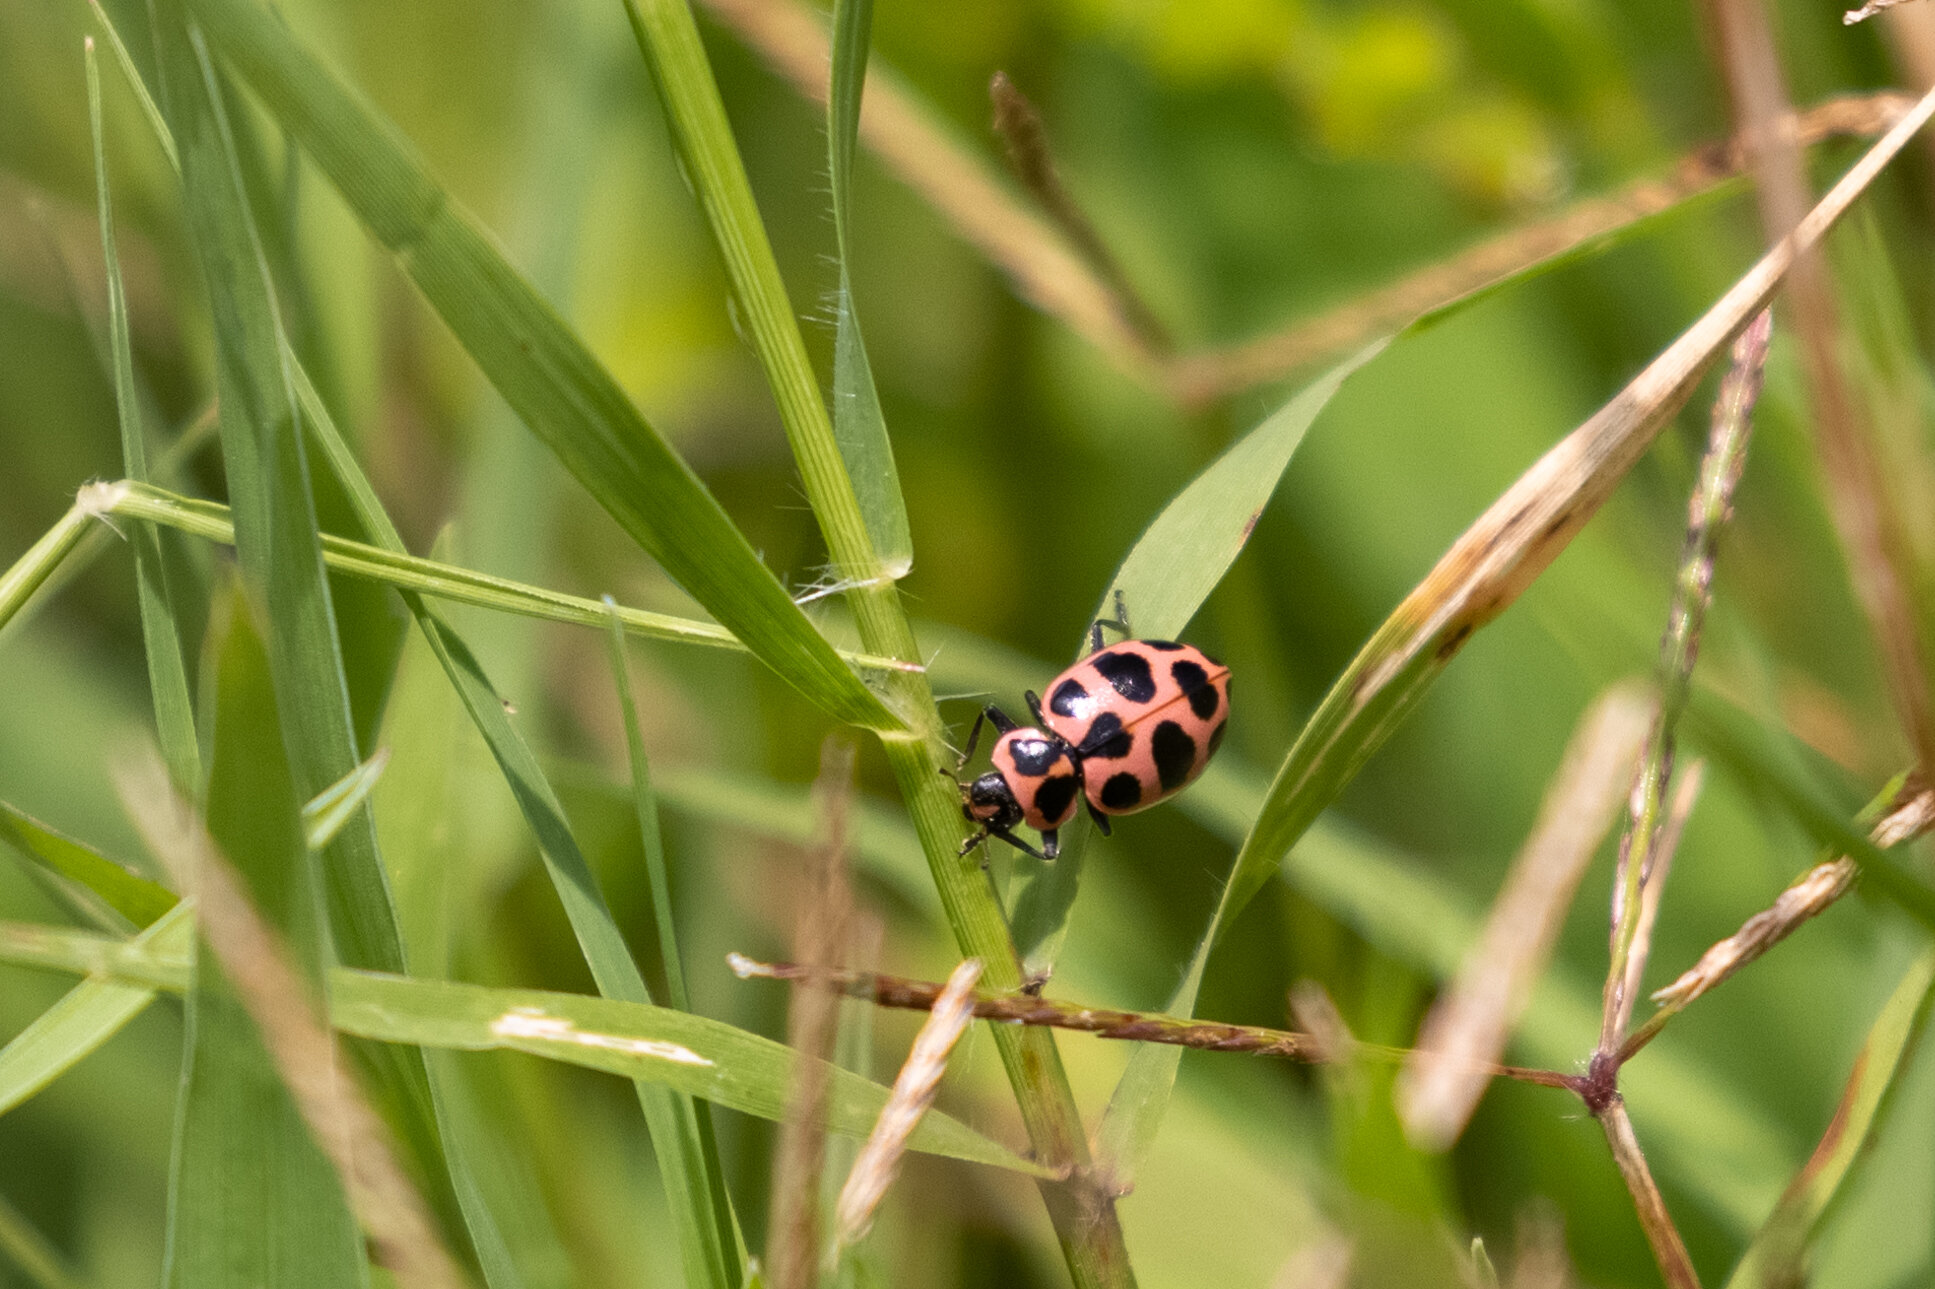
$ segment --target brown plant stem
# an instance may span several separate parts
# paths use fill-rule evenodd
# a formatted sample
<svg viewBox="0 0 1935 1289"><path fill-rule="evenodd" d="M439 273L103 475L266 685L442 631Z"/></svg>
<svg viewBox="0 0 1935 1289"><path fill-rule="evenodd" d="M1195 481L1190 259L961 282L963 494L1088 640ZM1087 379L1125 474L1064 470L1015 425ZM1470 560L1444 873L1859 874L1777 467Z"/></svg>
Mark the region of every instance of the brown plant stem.
<svg viewBox="0 0 1935 1289"><path fill-rule="evenodd" d="M1308 1033L1194 1020L1160 1014L1087 1007L1020 993L994 994L972 994L972 1015L977 1019L1022 1026L1056 1028L1088 1033L1104 1039L1164 1043L1207 1051L1238 1052L1318 1063L1360 1056L1393 1064L1408 1058L1410 1050L1352 1041L1347 1052ZM817 970L795 963L764 963L735 953L727 956L731 968L742 978L813 982L831 991L899 1009L930 1011L946 987L941 984L877 973ZM1480 1063L1489 1074L1538 1085L1578 1091L1581 1076L1534 1068Z"/></svg>
<svg viewBox="0 0 1935 1289"><path fill-rule="evenodd" d="M1635 1205L1636 1212L1669 1289L1699 1289L1700 1283L1684 1244L1668 1212L1636 1138L1622 1098L1616 1093L1593 1113L1603 1128L1610 1148Z"/></svg>

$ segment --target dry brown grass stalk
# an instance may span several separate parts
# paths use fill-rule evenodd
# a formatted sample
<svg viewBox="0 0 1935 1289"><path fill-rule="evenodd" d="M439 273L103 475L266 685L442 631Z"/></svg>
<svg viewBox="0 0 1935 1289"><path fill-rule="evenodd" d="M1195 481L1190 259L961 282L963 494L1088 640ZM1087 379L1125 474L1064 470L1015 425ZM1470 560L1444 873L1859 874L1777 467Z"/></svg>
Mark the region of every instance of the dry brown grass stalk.
<svg viewBox="0 0 1935 1289"><path fill-rule="evenodd" d="M1836 292L1826 259L1810 246L1796 257L1788 287L1812 404L1816 448L1822 467L1828 503L1858 597L1875 633L1899 719L1921 765L1935 767L1935 728L1911 594L1912 554L1906 530L1881 473L1870 409L1839 363L1840 326ZM1770 25L1761 0L1709 0L1740 136L1745 139L1766 238L1775 245L1802 221L1809 202L1806 178Z"/></svg>
<svg viewBox="0 0 1935 1289"><path fill-rule="evenodd" d="M1672 1221L1637 1140L1622 1098L1616 1094L1595 1112L1633 1201L1637 1215L1669 1289L1699 1289L1700 1283L1682 1239Z"/></svg>
<svg viewBox="0 0 1935 1289"><path fill-rule="evenodd" d="M265 1048L315 1140L336 1171L371 1247L373 1262L389 1271L404 1289L459 1289L469 1282L443 1244L427 1206L398 1162L389 1131L357 1087L348 1061L320 1014L312 993L275 932L253 906L239 878L188 803L177 795L157 754L145 748L116 767L116 785L125 807L148 847L195 902L202 935L222 967L226 982L255 1024Z"/></svg>
<svg viewBox="0 0 1935 1289"><path fill-rule="evenodd" d="M1663 176L1648 176L1610 194L1582 200L1551 217L1514 228L1323 314L1229 347L1184 355L1171 364L1169 385L1181 402L1199 403L1281 378L1333 354L1342 353L1535 264L1574 251L1637 221L1662 213L1739 175L1745 166L1744 149L1734 141L1706 145L1686 155ZM1806 146L1834 137L1871 137L1885 132L1913 106L1914 96L1886 92L1827 100L1803 113L1793 122L1793 135Z"/></svg>
<svg viewBox="0 0 1935 1289"><path fill-rule="evenodd" d="M1656 842L1654 867L1642 886L1639 919L1630 949L1620 1010L1616 1017L1615 1033L1625 1034L1630 1024L1632 1009L1641 989L1664 891L1686 822L1698 798L1704 780L1705 762L1695 760L1681 775L1664 825Z"/></svg>
<svg viewBox="0 0 1935 1289"><path fill-rule="evenodd" d="M1549 959L1581 878L1623 803L1634 763L1653 718L1656 704L1649 692L1624 684L1608 690L1583 715L1549 787L1538 818L1503 885L1479 939L1463 961L1458 975L1427 1017L1397 1087L1400 1113L1410 1140L1424 1150L1446 1150L1461 1133L1489 1081L1487 1067L1496 1062Z"/></svg>
<svg viewBox="0 0 1935 1289"><path fill-rule="evenodd" d="M989 261L1011 278L1022 297L1087 339L1124 372L1151 381L1153 358L1130 322L1120 301L1052 222L1024 206L981 158L961 145L925 104L877 65L869 72L859 128L861 140ZM830 40L822 20L797 0L705 0L706 6L808 97L824 102L830 63Z"/></svg>
<svg viewBox="0 0 1935 1289"><path fill-rule="evenodd" d="M836 1213L837 1238L842 1245L851 1245L866 1235L879 1204L895 1178L910 1137L935 1098L952 1049L974 1017L973 988L983 970L979 959L967 959L957 966L935 1002L895 1082L889 1100L853 1166L839 1196Z"/></svg>
<svg viewBox="0 0 1935 1289"><path fill-rule="evenodd" d="M1354 1243L1341 1233L1330 1232L1300 1247L1284 1264L1271 1283L1271 1289L1344 1289L1349 1283L1355 1252Z"/></svg>
<svg viewBox="0 0 1935 1289"><path fill-rule="evenodd" d="M1567 1253L1562 1214L1548 1203L1536 1201L1527 1205L1519 1212L1515 1224L1515 1258L1509 1289L1568 1289L1573 1283L1572 1267Z"/></svg>
<svg viewBox="0 0 1935 1289"><path fill-rule="evenodd" d="M775 1152L766 1262L766 1282L776 1289L809 1289L817 1281L820 1225L819 1195L826 1154L825 1116L829 1066L837 1025L837 998L822 989L794 989L789 1009L788 1042L800 1056ZM825 740L815 792L822 817L820 842L808 852L804 888L796 907L795 952L815 971L839 970L846 954L852 903L846 874L855 751L852 743L836 735Z"/></svg>

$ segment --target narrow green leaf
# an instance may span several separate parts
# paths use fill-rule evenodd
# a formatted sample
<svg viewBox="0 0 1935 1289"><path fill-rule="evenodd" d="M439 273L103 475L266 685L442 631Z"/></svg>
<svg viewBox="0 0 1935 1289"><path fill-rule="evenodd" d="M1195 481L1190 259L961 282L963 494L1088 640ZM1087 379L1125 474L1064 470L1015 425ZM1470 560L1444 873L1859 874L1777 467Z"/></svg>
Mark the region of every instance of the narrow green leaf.
<svg viewBox="0 0 1935 1289"><path fill-rule="evenodd" d="M186 221L208 290L215 339L220 435L243 587L268 628L266 641L282 735L298 801L316 796L360 763L331 594L323 567L305 443L284 357L285 347L272 281L250 213L217 73L180 0L154 0L153 15L163 106L181 158ZM359 809L320 856L327 944L334 955L350 965L401 971L406 959L371 816ZM447 1212L446 1166L436 1134L427 1075L420 1053L375 1048L373 1069L408 1151L432 1187L432 1207ZM237 1058L274 1078L259 1050Z"/></svg>
<svg viewBox="0 0 1935 1289"><path fill-rule="evenodd" d="M1773 1289L1803 1282L1802 1265L1808 1249L1836 1202L1847 1192L1847 1184L1885 1118L1924 1031L1935 996L1935 953L1926 953L1911 966L1877 1018L1855 1062L1840 1103L1815 1151L1792 1181L1728 1279L1728 1289Z"/></svg>
<svg viewBox="0 0 1935 1289"><path fill-rule="evenodd" d="M1309 428L1349 377L1381 353L1390 341L1381 340L1368 345L1319 376L1220 455L1166 505L1140 537L1118 569L1094 617L1113 620L1117 593L1122 594L1136 636L1177 640L1243 548Z"/></svg>
<svg viewBox="0 0 1935 1289"><path fill-rule="evenodd" d="M384 515L381 527L372 527L372 516L384 514L372 496L370 504L353 497L356 522L379 543L375 546L324 532L321 539L324 564L331 570L444 600L545 620L603 628L611 615L599 602L471 570L446 561L409 555L402 549L400 536L394 549L387 544L394 533ZM226 545L235 541L231 511L220 503L184 497L156 487L111 484L101 493L108 513L144 520ZM616 611L629 635L745 652L746 646L717 624L620 606ZM348 470L362 471L350 455L340 459L315 427L330 420L299 367L292 369L306 421L339 478ZM841 650L839 655L855 667L885 671L919 671L918 666L882 656Z"/></svg>
<svg viewBox="0 0 1935 1289"><path fill-rule="evenodd" d="M171 776L183 792L193 796L201 787L201 765L188 678L159 540L153 529L142 524L127 535L134 555L138 607L160 747ZM93 147L98 215L106 269L111 360L125 474L130 480L149 481L144 430L135 382L127 306L115 233L105 151L99 71L91 38L85 45L85 67Z"/></svg>
<svg viewBox="0 0 1935 1289"><path fill-rule="evenodd" d="M138 928L147 927L177 904L177 897L165 888L126 869L95 850L61 834L9 804L0 801L0 836L47 870L84 888Z"/></svg>
<svg viewBox="0 0 1935 1289"><path fill-rule="evenodd" d="M88 533L99 513L98 485L83 487L75 504L0 577L0 634L4 632L43 585L47 583Z"/></svg>
<svg viewBox="0 0 1935 1289"><path fill-rule="evenodd" d="M890 578L904 577L913 563L912 539L889 436L854 305L851 277L852 241L852 168L867 64L873 0L835 0L830 91L827 104L830 181L839 278L835 302L836 326L832 413L834 435L882 571Z"/></svg>
<svg viewBox="0 0 1935 1289"><path fill-rule="evenodd" d="M85 1289L84 1285L69 1269L59 1252L4 1196L0 1196L0 1253L13 1263L36 1289Z"/></svg>
<svg viewBox="0 0 1935 1289"><path fill-rule="evenodd" d="M306 844L313 850L322 850L363 805L380 779L389 761L389 750L380 748L375 754L301 807Z"/></svg>
<svg viewBox="0 0 1935 1289"><path fill-rule="evenodd" d="M368 1282L361 1238L337 1174L313 1140L248 1016L206 947L197 955L187 998L187 1027L168 1211L169 1225L164 1283L171 1289L363 1288ZM298 959L314 967L322 954L321 877L303 843L293 769L286 758L268 647L252 626L246 595L234 588L218 601L207 639L212 729L207 813L210 833L232 861L258 909L298 946Z"/></svg>
<svg viewBox="0 0 1935 1289"><path fill-rule="evenodd" d="M81 982L0 1049L0 1115L22 1103L102 1045L149 1005L157 993L153 987L107 980L91 979ZM180 904L131 941L136 948L181 954L192 948L194 922L191 908Z"/></svg>
<svg viewBox="0 0 1935 1289"><path fill-rule="evenodd" d="M631 405L611 376L439 186L396 132L309 54L271 13L251 0L188 0L217 49L253 87L277 122L303 145L379 241L389 250L508 402L586 488L668 572L756 655L809 699L840 718L869 728L894 729L901 724L836 656L689 467Z"/></svg>
<svg viewBox="0 0 1935 1289"><path fill-rule="evenodd" d="M181 167L173 137L160 107L141 76L116 26L102 7L100 0L87 0L119 66L171 168L179 173Z"/></svg>
<svg viewBox="0 0 1935 1289"><path fill-rule="evenodd" d="M380 1041L471 1051L510 1049L668 1087L733 1110L776 1122L784 1115L797 1054L783 1044L708 1018L648 1004L545 991L493 988L337 968L329 976L330 1017L336 1029ZM0 962L103 975L172 990L184 989L190 972L186 961L159 948L70 928L0 923ZM1018 1155L947 1115L933 1110L911 1140L915 1150L989 1165L1037 1177L1051 1176L1049 1169ZM866 1137L889 1095L889 1088L838 1068L832 1074L829 1130Z"/></svg>
<svg viewBox="0 0 1935 1289"><path fill-rule="evenodd" d="M664 1116L679 1135L675 1148L685 1167L663 1175L669 1201L684 1249L701 1251L707 1274L723 1276L724 1289L731 1289L744 1279L743 1243L724 1178L709 1109L688 1095L676 1093L670 1100L671 1115ZM673 1008L684 1013L691 1010L676 933L655 796L641 734L625 656L623 626L614 614L609 631L610 657L626 734L634 797L668 997ZM704 1283L695 1272L695 1260L688 1255L688 1281ZM655 1136L655 1148L663 1157L673 1145ZM608 611L617 607L606 597Z"/></svg>

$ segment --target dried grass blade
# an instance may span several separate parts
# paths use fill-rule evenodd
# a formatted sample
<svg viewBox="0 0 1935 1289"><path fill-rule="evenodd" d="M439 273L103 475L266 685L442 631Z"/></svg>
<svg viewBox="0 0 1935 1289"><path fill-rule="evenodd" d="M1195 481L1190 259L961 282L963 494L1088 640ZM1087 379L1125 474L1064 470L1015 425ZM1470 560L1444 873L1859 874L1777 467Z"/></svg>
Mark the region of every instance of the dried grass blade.
<svg viewBox="0 0 1935 1289"><path fill-rule="evenodd" d="M149 752L118 767L117 788L145 842L195 899L203 934L260 1034L265 1047L316 1142L335 1169L370 1242L375 1262L391 1271L404 1289L460 1289L467 1281L441 1240L426 1204L399 1163L388 1130L354 1082L348 1060L321 1017L279 938L253 907L237 876L185 801L176 794L160 761Z"/></svg>
<svg viewBox="0 0 1935 1289"><path fill-rule="evenodd" d="M1636 1138L1623 1101L1616 1093L1608 1104L1596 1112L1622 1176L1633 1199L1637 1215L1669 1289L1699 1289L1700 1284L1683 1241L1668 1212Z"/></svg>
<svg viewBox="0 0 1935 1289"><path fill-rule="evenodd" d="M1704 145L1681 158L1664 176L1648 175L1608 195L1586 198L1546 220L1514 228L1330 311L1233 346L1186 355L1170 364L1170 388L1182 402L1199 403L1264 384L1410 323L1476 302L1511 284L1548 272L1649 226L1656 219L1736 178L1745 165L1743 151L1731 141ZM1871 137L1884 133L1914 105L1914 95L1884 92L1826 100L1797 115L1792 129L1803 146L1844 136Z"/></svg>
<svg viewBox="0 0 1935 1289"><path fill-rule="evenodd" d="M1790 238L1768 253L1702 317L1604 407L1536 463L1475 522L1382 626L1339 679L1285 759L1241 854L1225 902L1232 913L1247 903L1310 824L1408 711L1471 635L1514 601L1598 509L1692 389L1721 348L1760 310L1779 286L1798 247L1811 246L1834 224L1935 112L1935 93L1930 93L1847 172Z"/></svg>
<svg viewBox="0 0 1935 1289"><path fill-rule="evenodd" d="M1629 1026L1633 1004L1640 992L1664 891L1685 825L1698 798L1704 779L1705 761L1695 760L1682 774L1656 843L1653 869L1642 884L1639 916L1627 963L1622 1008L1616 1019L1616 1031L1624 1035Z"/></svg>
<svg viewBox="0 0 1935 1289"><path fill-rule="evenodd" d="M1549 788L1538 818L1503 885L1484 928L1455 979L1427 1017L1397 1087L1399 1110L1410 1140L1421 1149L1441 1151L1457 1140L1490 1080L1484 1066L1497 1060L1549 959L1580 880L1622 804L1632 768L1657 708L1651 695L1631 686L1618 686L1604 693L1581 719Z"/></svg>
<svg viewBox="0 0 1935 1289"><path fill-rule="evenodd" d="M773 1167L773 1187L766 1276L771 1289L809 1289L816 1281L820 1235L819 1194L824 1163L829 1059L836 1034L837 1008L833 994L810 986L794 989L788 1019L789 1045L799 1054ZM833 735L824 744L816 790L822 813L822 840L809 854L805 892L798 905L794 939L796 951L810 973L835 972L842 966L851 916L851 895L846 884L854 747Z"/></svg>
<svg viewBox="0 0 1935 1289"><path fill-rule="evenodd" d="M952 1049L974 1017L972 990L981 973L980 961L968 958L956 967L933 1006L893 1086L891 1098L853 1166L839 1196L836 1211L836 1237L840 1245L856 1244L870 1229L877 1208L894 1179L912 1133L933 1102Z"/></svg>
<svg viewBox="0 0 1935 1289"><path fill-rule="evenodd" d="M1810 247L1796 255L1789 290L1812 406L1816 449L1823 471L1829 511L1837 529L1856 593L1874 631L1898 716L1921 765L1935 768L1935 710L1931 710L1924 643L1916 627L1912 542L1883 478L1872 412L1860 387L1848 378L1840 357L1840 310L1826 258ZM1799 149L1790 132L1791 113L1768 16L1761 0L1714 0L1712 10L1736 117L1753 168L1762 223L1769 244L1776 244L1801 222L1808 203L1808 189Z"/></svg>

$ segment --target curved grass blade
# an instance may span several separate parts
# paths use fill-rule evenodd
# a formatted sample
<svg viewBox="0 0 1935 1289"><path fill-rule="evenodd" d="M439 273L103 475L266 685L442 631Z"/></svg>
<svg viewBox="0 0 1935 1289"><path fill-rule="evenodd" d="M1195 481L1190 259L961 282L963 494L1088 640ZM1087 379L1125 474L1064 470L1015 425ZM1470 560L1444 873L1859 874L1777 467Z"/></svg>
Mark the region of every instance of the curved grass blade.
<svg viewBox="0 0 1935 1289"><path fill-rule="evenodd" d="M506 1049L656 1083L759 1118L776 1121L784 1114L796 1055L785 1045L719 1021L654 1005L547 991L495 988L339 968L330 972L328 993L333 1027L379 1041L469 1051ZM176 992L187 989L192 967L182 955L163 947L70 928L0 923L0 962L99 976ZM910 1148L1042 1178L1054 1174L945 1114L930 1112ZM862 1139L868 1134L890 1095L887 1087L835 1066L830 1076L829 1128Z"/></svg>
<svg viewBox="0 0 1935 1289"><path fill-rule="evenodd" d="M851 177L868 56L873 0L835 0L830 89L827 105L830 179L839 279L835 301L836 329L831 417L833 432L883 574L897 580L912 569L912 539L889 436L854 305L852 286Z"/></svg>
<svg viewBox="0 0 1935 1289"><path fill-rule="evenodd" d="M106 1042L151 1003L157 992L152 986L91 978L77 985L0 1049L0 1115L21 1104ZM193 913L187 906L179 905L129 942L142 949L184 955L193 945Z"/></svg>
<svg viewBox="0 0 1935 1289"><path fill-rule="evenodd" d="M87 1289L86 1285L69 1269L60 1251L2 1195L0 1195L0 1254L12 1263L35 1289Z"/></svg>
<svg viewBox="0 0 1935 1289"><path fill-rule="evenodd" d="M65 836L5 802L0 802L0 836L48 871L83 888L137 928L146 928L177 904L175 893L125 868L95 850Z"/></svg>
<svg viewBox="0 0 1935 1289"><path fill-rule="evenodd" d="M37 591L50 580L91 529L99 512L87 505L84 495L40 538L0 576L0 634L7 628L27 605Z"/></svg>
<svg viewBox="0 0 1935 1289"><path fill-rule="evenodd" d="M400 536L394 549L388 545L389 534L371 528L369 507L353 495L351 503L358 523L381 544L371 545L326 533L322 535L323 561L329 569L410 592L512 614L591 627L605 627L611 615L599 602L465 568L440 560L409 555L402 549ZM223 544L233 544L234 528L229 508L215 502L186 497L151 486L106 484L89 494L103 513L138 518ZM745 652L746 646L718 624L621 606L615 611L628 633L643 637ZM330 419L298 367L293 371L302 408L330 464L340 471L344 467L316 427ZM839 655L855 667L883 671L919 671L919 665L878 655L840 650Z"/></svg>
<svg viewBox="0 0 1935 1289"><path fill-rule="evenodd" d="M160 746L171 775L182 791L193 794L200 791L202 772L187 673L159 541L153 529L141 525L127 535L133 549L139 617ZM85 66L99 224L105 260L112 371L125 475L138 483L149 481L144 430L135 382L127 305L116 238L105 154L100 78L92 39L85 41Z"/></svg>
<svg viewBox="0 0 1935 1289"><path fill-rule="evenodd" d="M1094 616L1098 619L1114 619L1116 594L1123 596L1135 634L1143 638L1179 640L1187 625L1242 550L1307 431L1349 377L1383 351L1390 341L1381 339L1359 350L1302 388L1296 395L1226 450L1167 504L1137 541L1116 572Z"/></svg>
<svg viewBox="0 0 1935 1289"><path fill-rule="evenodd" d="M306 843L311 850L322 850L363 805L381 777L389 761L388 749L379 749L375 754L300 808Z"/></svg>
<svg viewBox="0 0 1935 1289"><path fill-rule="evenodd" d="M633 538L726 627L802 695L840 719L874 729L897 729L902 724L832 651L688 465L639 414L610 375L427 172L398 134L298 43L276 17L251 0L187 0L217 51L248 81L276 121L302 144L374 235L391 253L514 410Z"/></svg>
<svg viewBox="0 0 1935 1289"><path fill-rule="evenodd" d="M1727 1281L1728 1289L1771 1289L1803 1282L1802 1264L1806 1251L1847 1186L1887 1114L1922 1037L1935 996L1935 954L1926 953L1909 968L1869 1032L1832 1119L1810 1158L1791 1182Z"/></svg>
<svg viewBox="0 0 1935 1289"><path fill-rule="evenodd" d="M1875 144L1810 213L1791 238L1770 251L1694 324L1607 404L1535 464L1474 523L1372 637L1334 685L1287 755L1242 850L1224 899L1231 917L1253 897L1312 822L1410 711L1473 633L1507 608L1588 521L1674 413L1727 343L1770 300L1800 248L1816 244L1935 111L1935 94L1930 94Z"/></svg>

